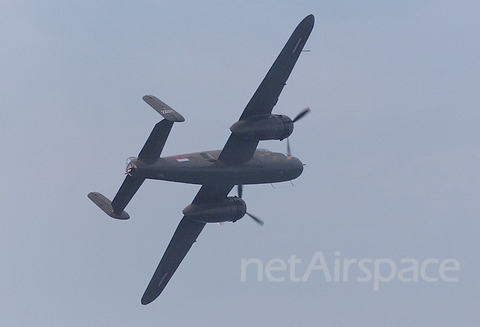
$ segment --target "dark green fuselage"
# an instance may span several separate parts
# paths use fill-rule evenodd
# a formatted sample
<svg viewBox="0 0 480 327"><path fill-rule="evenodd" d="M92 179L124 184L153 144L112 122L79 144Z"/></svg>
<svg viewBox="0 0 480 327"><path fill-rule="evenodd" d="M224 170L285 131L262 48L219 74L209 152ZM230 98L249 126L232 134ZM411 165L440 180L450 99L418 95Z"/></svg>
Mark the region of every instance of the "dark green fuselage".
<svg viewBox="0 0 480 327"><path fill-rule="evenodd" d="M287 181L297 178L303 172L303 165L301 161L294 157L285 155L281 153L271 152L267 150L260 149L255 151L254 156L246 163L238 165L227 165L217 160L221 150L207 151L159 158L156 162L149 164L137 159L133 159L132 162L136 167L135 171L131 174L135 177L193 184L206 184L219 182L237 185L272 183Z"/></svg>

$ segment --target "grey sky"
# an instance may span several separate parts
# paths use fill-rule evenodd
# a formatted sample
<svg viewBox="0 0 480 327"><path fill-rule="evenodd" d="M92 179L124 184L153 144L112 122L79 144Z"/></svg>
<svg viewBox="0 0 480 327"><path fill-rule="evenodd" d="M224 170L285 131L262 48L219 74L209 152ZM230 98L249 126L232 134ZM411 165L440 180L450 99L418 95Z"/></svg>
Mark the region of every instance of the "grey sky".
<svg viewBox="0 0 480 327"><path fill-rule="evenodd" d="M149 326L153 325L264 326L334 326L477 325L480 298L478 240L480 230L479 177L480 29L480 5L475 1L243 1L239 2L147 1L126 2L108 1L0 1L0 98L2 109L0 140L4 159L1 177L0 274L0 317L4 326ZM152 93L180 112L187 120L173 127L163 155L222 148L229 134L228 126L234 123L298 22L312 12L317 21L306 47L312 51L302 54L273 112L292 116L308 105L313 112L298 124L291 138L292 152L306 164L303 175L294 181L294 187L248 186L243 189L249 211L264 219L263 229L246 217L234 224L208 225L159 299L145 307L139 301L181 217L181 210L191 202L199 186L147 180L127 208L130 221L113 221L86 198L86 193L96 190L112 198L123 180L125 158L137 155L159 116L140 97ZM284 282L257 281L255 266L248 266L246 281L241 281L241 260L257 258L266 265L272 258L286 261L293 255L302 261L296 266L296 277L303 276L316 252L322 252L333 277L335 259L391 259L400 271L402 259L439 259L426 268L426 275L437 278L441 261L451 258L459 262L460 271L449 271L447 275L459 277L457 282L400 281L397 277L373 290L373 281L361 282L356 279L364 276L357 263L351 265L348 281L327 281L321 270L314 270L305 282L290 281L289 270L272 272ZM285 142L262 142L260 146L284 152ZM388 275L388 265L384 264L380 273Z"/></svg>

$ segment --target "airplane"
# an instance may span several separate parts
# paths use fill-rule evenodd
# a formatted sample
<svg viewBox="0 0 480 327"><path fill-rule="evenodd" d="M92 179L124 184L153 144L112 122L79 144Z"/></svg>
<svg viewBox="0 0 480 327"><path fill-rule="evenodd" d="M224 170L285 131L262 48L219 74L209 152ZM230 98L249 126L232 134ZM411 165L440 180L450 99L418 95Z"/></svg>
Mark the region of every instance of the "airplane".
<svg viewBox="0 0 480 327"><path fill-rule="evenodd" d="M313 28L315 16L309 15L299 23L239 118L230 128L231 133L222 150L191 153L166 157L160 157L173 124L185 120L182 115L154 96L148 94L142 98L164 118L155 126L137 157L129 158L126 169L126 176L112 202L99 192L89 192L88 197L109 216L116 219L125 220L131 217L123 210L146 179L160 180L202 185L192 202L182 210L183 216L158 266L141 299L143 305L149 304L159 296L207 223L234 222L247 215L262 226L264 221L247 212L246 204L242 198L243 185L282 182L292 180L300 176L303 171L303 163L291 154L288 138L293 132L294 123L307 114L311 110L305 107L293 120L285 115L271 113L276 104L279 96ZM263 149L257 149L260 140L280 140L287 139L287 154L273 152ZM230 192L237 185L238 196L228 196Z"/></svg>

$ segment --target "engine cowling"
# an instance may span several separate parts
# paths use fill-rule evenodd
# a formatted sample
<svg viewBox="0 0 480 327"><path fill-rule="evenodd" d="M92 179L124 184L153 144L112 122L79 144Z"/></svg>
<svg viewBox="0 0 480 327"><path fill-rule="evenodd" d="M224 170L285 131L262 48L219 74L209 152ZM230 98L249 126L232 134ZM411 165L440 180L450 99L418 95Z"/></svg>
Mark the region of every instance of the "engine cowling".
<svg viewBox="0 0 480 327"><path fill-rule="evenodd" d="M287 115L279 115L269 114L271 115L260 116L247 118L247 119L238 121L231 126L230 129L232 133L242 138L250 140L282 140L292 134L294 126L293 122Z"/></svg>
<svg viewBox="0 0 480 327"><path fill-rule="evenodd" d="M235 197L228 197L223 201L218 203L204 204L199 205L191 204L182 211L185 216L193 220L206 223L212 223L230 221L234 222L242 218L246 212L246 203L241 198Z"/></svg>

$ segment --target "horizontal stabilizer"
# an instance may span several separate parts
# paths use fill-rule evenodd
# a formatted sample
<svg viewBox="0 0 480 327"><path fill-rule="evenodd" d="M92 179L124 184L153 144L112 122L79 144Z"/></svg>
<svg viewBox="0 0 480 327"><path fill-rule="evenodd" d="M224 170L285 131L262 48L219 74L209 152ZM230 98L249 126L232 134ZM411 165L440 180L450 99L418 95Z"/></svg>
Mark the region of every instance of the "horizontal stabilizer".
<svg viewBox="0 0 480 327"><path fill-rule="evenodd" d="M129 219L130 217L127 212L123 211L120 213L115 212L113 208L110 200L101 194L97 192L92 192L88 194L88 198L90 199L101 209L108 215L113 218L123 220Z"/></svg>
<svg viewBox="0 0 480 327"><path fill-rule="evenodd" d="M152 95L145 95L144 97L143 95L143 100L147 103L167 120L174 122L181 122L185 121L184 117L169 106L160 100L156 97Z"/></svg>

